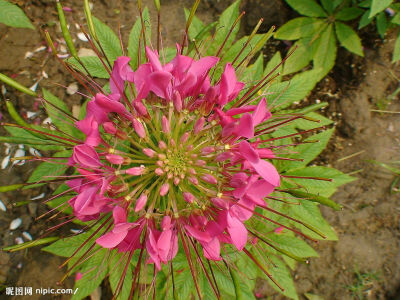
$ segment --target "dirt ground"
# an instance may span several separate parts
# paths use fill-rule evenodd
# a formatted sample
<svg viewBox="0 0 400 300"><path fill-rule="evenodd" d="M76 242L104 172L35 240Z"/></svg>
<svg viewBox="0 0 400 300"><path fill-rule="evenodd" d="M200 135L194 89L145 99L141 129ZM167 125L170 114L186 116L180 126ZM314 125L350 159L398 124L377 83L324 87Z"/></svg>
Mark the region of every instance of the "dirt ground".
<svg viewBox="0 0 400 300"><path fill-rule="evenodd" d="M373 164L368 160L387 162L400 159L400 114L383 114L371 111L379 105L386 105L386 110L400 111L399 97L395 97L390 101L390 96L400 85L400 74L399 65L390 63L395 33L390 34L384 44L373 32L364 31L362 35L365 53L365 58L356 57L340 48L336 67L317 87L305 101L311 104L320 100L330 103L323 113L336 121L336 133L318 163L333 166L359 179L343 187L332 198L345 207L339 213L323 207L323 213L339 234L339 242L320 242L316 247L321 257L312 259L308 265L301 265L294 273L298 293L302 299L306 299L304 294L309 293L328 299L400 299L400 218L399 193L390 193L390 186L394 178L390 173ZM44 37L38 30L47 27L53 36L61 36L55 24L56 18L54 1L46 0L18 1L36 26L37 30L15 29L0 25L0 72L14 77L25 86L32 86L46 72L49 78L41 80L39 86L49 89L58 96L67 100L68 105L80 104L83 99L77 95L66 97L64 90L55 86L54 81L68 86L74 81L50 55L47 51L38 51L30 58L25 58L26 53L44 45ZM65 270L57 268L63 260L42 252L37 248L25 252L9 253L0 252L0 286L56 287L57 280L61 278ZM30 201L34 197L50 190L44 187L40 189L0 194L0 200L8 207L6 212L0 211L0 247L15 244L15 239L27 231L36 239L54 222L35 223L34 218L46 210L39 200ZM272 25L281 25L293 14L281 1L243 0L242 8L247 11L242 32L247 34L262 16L266 21L262 30L266 30ZM125 38L137 16L135 1L95 1L94 14L117 30L120 21L122 34ZM184 20L183 6L190 7L191 0L164 0L163 5L163 34L168 37L166 44L171 45L182 36ZM33 165L24 165L0 170L0 185L17 183L27 179ZM206 22L214 19L231 1L208 0L201 3L197 15ZM6 96L16 104L18 110L24 112L35 110L34 100L9 88ZM67 0L62 3L74 10L66 15L72 25L83 21L82 0ZM283 299L275 292L260 282L256 291L265 299ZM283 43L274 41L264 50L267 56L271 55L270 51L287 47ZM22 217L22 226L16 230L9 230L10 221ZM14 208L10 203L29 200L29 205ZM77 40L78 48L89 48L87 43ZM70 299L45 296L26 299ZM3 117L7 120L4 103L0 104ZM70 278L63 286L71 287L73 283ZM107 299L107 288L103 288L103 299ZM149 7L153 7L152 1L144 1ZM13 299L0 294L0 299ZM5 150L3 146L0 150L2 157ZM73 226L63 231L66 235Z"/></svg>

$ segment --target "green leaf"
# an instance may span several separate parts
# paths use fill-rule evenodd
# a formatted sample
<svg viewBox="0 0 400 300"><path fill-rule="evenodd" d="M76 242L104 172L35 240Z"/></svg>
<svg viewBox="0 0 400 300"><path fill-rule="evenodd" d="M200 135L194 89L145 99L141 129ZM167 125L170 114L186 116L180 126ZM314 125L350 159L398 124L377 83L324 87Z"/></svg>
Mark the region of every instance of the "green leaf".
<svg viewBox="0 0 400 300"><path fill-rule="evenodd" d="M26 28L35 29L35 28L32 24L28 18L20 8L16 5L8 2L9 1L4 0L0 0L0 23L2 23L9 26L20 28Z"/></svg>
<svg viewBox="0 0 400 300"><path fill-rule="evenodd" d="M73 122L64 115L66 114L72 116L72 115L64 101L63 101L51 93L47 90L43 88L42 90L43 96L48 102L52 104L45 103L45 107L47 111L48 115L51 119L53 124L61 131L72 136L79 138L83 138L82 132L75 128ZM54 108L57 107L58 109Z"/></svg>
<svg viewBox="0 0 400 300"><path fill-rule="evenodd" d="M10 246L2 248L3 251L12 252L20 251L21 250L36 246L42 245L53 242L59 239L58 237L45 237L47 238L38 239L31 241L26 242L21 244Z"/></svg>
<svg viewBox="0 0 400 300"><path fill-rule="evenodd" d="M285 296L289 298L297 300L298 297L290 271L286 268L285 264L278 258L272 255L268 257L270 258L272 264L267 270L271 275L280 285L284 289L283 293L268 277L267 279L270 285L276 290L281 293Z"/></svg>
<svg viewBox="0 0 400 300"><path fill-rule="evenodd" d="M32 173L29 178L27 182L29 183L33 183L39 181L46 181L54 179L55 178L51 176L56 176L60 175L64 173L68 167L63 164L58 163L56 162L60 162L60 160L56 160L55 162L42 162ZM61 151L54 154L53 157L67 157L71 155L71 150L64 150L66 151ZM35 185L36 186L40 186L44 184L44 183Z"/></svg>
<svg viewBox="0 0 400 300"><path fill-rule="evenodd" d="M301 205L291 205L288 209L288 214L293 217L305 222L305 223L310 225L317 229L324 234L327 240L337 240L337 235L333 229L324 218L321 214L319 207L319 204L311 201L300 199L296 199ZM293 222L293 225L300 229L304 233L311 237L319 240L323 239L320 235L301 225Z"/></svg>
<svg viewBox="0 0 400 300"><path fill-rule="evenodd" d="M335 22L335 26L337 37L341 45L351 52L361 56L364 56L360 38L359 37L355 31L349 26L343 23L339 22Z"/></svg>
<svg viewBox="0 0 400 300"><path fill-rule="evenodd" d="M394 24L400 25L400 12L398 12L391 20L390 22Z"/></svg>
<svg viewBox="0 0 400 300"><path fill-rule="evenodd" d="M384 12L380 12L376 17L376 22L377 30L380 35L382 39L384 39L386 31L388 27L388 22L386 16Z"/></svg>
<svg viewBox="0 0 400 300"><path fill-rule="evenodd" d="M223 57L223 61L221 62L232 62L237 55L243 48L245 44L248 39L248 36L243 36L240 40L236 41L228 51L226 51ZM245 49L242 52L237 61L237 63L239 63L254 49L258 42L259 43L261 39L262 41L263 35L261 34L256 34Z"/></svg>
<svg viewBox="0 0 400 300"><path fill-rule="evenodd" d="M388 7L394 1L392 0L372 0L371 8L369 16L369 18L371 18Z"/></svg>
<svg viewBox="0 0 400 300"><path fill-rule="evenodd" d="M303 161L290 161L282 163L282 171L300 168L306 165L318 156L325 148L335 129L332 128L311 136L305 139L305 141L313 141L318 140L318 143L313 143L303 144L295 147L296 154L290 155L290 158L303 159Z"/></svg>
<svg viewBox="0 0 400 300"><path fill-rule="evenodd" d="M396 61L400 60L400 32L396 40L393 54L392 62L396 62Z"/></svg>
<svg viewBox="0 0 400 300"><path fill-rule="evenodd" d="M86 68L92 77L105 78L110 78L109 74L104 67L100 59L96 56L87 56L83 57L80 57L80 59L83 64ZM69 64L70 64L76 69L80 71L84 74L87 74L86 70L82 67L82 65L74 58L72 57L66 60Z"/></svg>
<svg viewBox="0 0 400 300"><path fill-rule="evenodd" d="M313 60L314 68L320 68L321 72L319 75L319 79L322 79L333 67L335 63L337 51L336 40L335 35L333 31L333 26L331 23L322 33L320 38L315 42L317 43L315 53L313 54L314 58Z"/></svg>
<svg viewBox="0 0 400 300"><path fill-rule="evenodd" d="M189 38L192 39L196 38L196 37L205 27L204 23L196 16L194 16L188 30ZM190 14L190 12L188 9L184 8L186 22Z"/></svg>
<svg viewBox="0 0 400 300"><path fill-rule="evenodd" d="M303 37L309 37L315 34L320 27L323 26L324 22L323 20L314 18L304 17L299 17L289 21L281 27L279 29L274 36L276 39L287 40L296 40Z"/></svg>
<svg viewBox="0 0 400 300"><path fill-rule="evenodd" d="M289 252L298 257L306 258L309 257L319 257L318 253L310 246L305 242L299 238L287 235L288 234L280 234L272 233L267 235L268 239L276 243L277 246Z"/></svg>
<svg viewBox="0 0 400 300"><path fill-rule="evenodd" d="M298 197L311 201L322 204L326 206L330 207L336 210L339 210L343 207L332 200L326 197L309 193L304 192L296 189L294 189L289 192L292 196Z"/></svg>
<svg viewBox="0 0 400 300"><path fill-rule="evenodd" d="M95 28L97 37L98 37L100 44L106 55L111 64L115 61L118 56L122 56L122 52L118 36L114 33L112 29L95 17L93 17L93 21Z"/></svg>
<svg viewBox="0 0 400 300"><path fill-rule="evenodd" d="M109 266L109 280L110 284L113 294L115 293L118 285L123 275L126 264L128 264L126 271L125 276L122 287L118 295L117 300L125 300L129 299L130 292L132 287L132 282L133 266L130 262L126 262L127 255L123 258L123 254L112 253L113 258ZM115 253L118 250L114 250Z"/></svg>
<svg viewBox="0 0 400 300"><path fill-rule="evenodd" d="M287 3L295 10L302 15L310 17L326 17L328 16L326 12L323 9L316 1L312 0L286 0Z"/></svg>
<svg viewBox="0 0 400 300"><path fill-rule="evenodd" d="M22 128L8 126L4 126L5 129L13 136L19 138L23 138L27 140L27 143L34 141L38 139L38 136L34 135L30 132L29 131ZM57 143L54 141L45 139L44 135L42 141L48 141L50 145L35 144L34 146L39 150L63 150L64 148L63 146L51 145ZM38 129L43 129L44 132L44 128L38 127Z"/></svg>
<svg viewBox="0 0 400 300"><path fill-rule="evenodd" d="M308 65L312 58L312 53L310 50L310 46L311 38L302 38L293 45L288 52L288 53L292 51L296 46L296 49L290 57L285 61L282 75L287 75L299 71Z"/></svg>
<svg viewBox="0 0 400 300"><path fill-rule="evenodd" d="M128 54L131 59L130 64L132 66L133 70L137 70L138 65L139 45L141 48L141 62L144 62L145 58L145 54L143 38L140 39L142 28L141 18L138 18L133 26L129 35L128 48ZM143 21L145 25L146 29L145 31L146 39L151 40L151 26L149 13L147 7L143 11L142 15L143 17ZM141 41L139 44L139 40Z"/></svg>
<svg viewBox="0 0 400 300"><path fill-rule="evenodd" d="M237 0L224 11L219 18L218 25L216 26L216 30L215 38L213 42L209 48L207 52L208 55L215 55L218 50L224 41L226 37L230 31L234 22L239 15L239 8L240 0ZM233 29L225 45L225 49L229 49L237 34L240 26L240 21Z"/></svg>
<svg viewBox="0 0 400 300"><path fill-rule="evenodd" d="M75 300L82 299L90 295L101 283L107 274L108 268L108 249L102 249L91 257L79 268L80 272L84 274L82 278L76 281L74 287L78 291L72 296L71 300Z"/></svg>
<svg viewBox="0 0 400 300"><path fill-rule="evenodd" d="M348 8L344 8L337 13L335 17L336 17L337 20L343 21L347 21L352 20L358 17L362 14L363 14L364 10L356 7L346 7Z"/></svg>
<svg viewBox="0 0 400 300"><path fill-rule="evenodd" d="M261 52L260 54L254 63L245 69L244 73L242 77L240 77L240 80L244 82L257 81L261 80L263 75L264 68L263 63L263 55Z"/></svg>
<svg viewBox="0 0 400 300"><path fill-rule="evenodd" d="M279 51L274 54L274 55L267 64L265 68L263 76L268 76L266 75L270 74L270 78L277 74L278 73L282 73L283 66L281 65L283 64L279 65L282 61L281 55ZM281 78L281 76L280 76L274 81L280 82ZM276 70L272 73L271 73L274 68L276 68Z"/></svg>
<svg viewBox="0 0 400 300"><path fill-rule="evenodd" d="M10 185L0 186L0 192L6 192L15 190L19 189L25 185L23 184L14 184Z"/></svg>
<svg viewBox="0 0 400 300"><path fill-rule="evenodd" d="M280 109L290 106L294 102L299 101L305 98L311 91L314 87L317 82L318 76L320 70L311 70L296 75L289 81L274 84L265 91L271 94L266 97L270 106L273 102L274 107L278 105Z"/></svg>
<svg viewBox="0 0 400 300"><path fill-rule="evenodd" d="M365 27L371 23L372 23L373 19L374 18L369 18L369 11L366 11L362 16L360 19L360 20L359 24L358 29L361 29Z"/></svg>
<svg viewBox="0 0 400 300"><path fill-rule="evenodd" d="M334 4L332 0L322 0L320 1L322 5L322 6L327 12L330 16L333 13L334 9Z"/></svg>

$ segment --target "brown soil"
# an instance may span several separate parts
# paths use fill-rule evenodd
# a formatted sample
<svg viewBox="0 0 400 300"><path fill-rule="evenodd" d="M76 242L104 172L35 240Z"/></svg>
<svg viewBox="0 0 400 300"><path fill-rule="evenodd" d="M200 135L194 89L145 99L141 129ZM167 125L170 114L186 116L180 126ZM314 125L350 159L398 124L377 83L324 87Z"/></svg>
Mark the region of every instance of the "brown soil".
<svg viewBox="0 0 400 300"><path fill-rule="evenodd" d="M323 208L323 213L339 234L339 242L322 242L316 246L321 258L312 259L309 265L300 265L294 274L299 295L304 299L304 292L318 295L325 299L348 299L357 298L351 290L357 283L356 271L371 279L360 287L362 298L367 299L400 299L400 225L398 195L390 193L390 185L393 179L391 174L367 160L387 162L400 159L400 116L395 114L381 114L369 111L376 108L376 103L384 101L400 84L398 66L390 63L394 35L390 35L385 43L375 40L375 34L363 33L366 56L364 59L354 57L342 49L339 53L337 65L306 101L310 103L320 100L330 103L325 113L337 122L336 134L319 161L337 168L346 173L354 173L358 180L343 187L333 198L345 207L340 213ZM40 86L49 89L58 96L67 100L68 105L80 104L83 99L79 95L66 96L62 88L55 87L53 81L67 85L74 81L46 51L35 53L31 59L24 59L25 53L44 45L43 35L37 30L15 29L0 25L0 72L14 77L25 86L33 86L44 70L50 78L41 80ZM13 286L54 287L65 271L58 268L63 259L45 254L38 249L30 249L29 251L9 254L0 251L0 285ZM7 212L0 211L0 247L12 245L25 229L35 238L39 237L50 224L36 223L32 220L46 210L39 200L30 202L29 206L13 207L11 202L24 201L49 190L44 188L1 194L0 198L7 206ZM247 13L244 23L244 32L249 32L261 16L266 20L265 31L269 26L283 24L290 13L280 1L245 0L242 4ZM97 1L93 13L116 30L120 21L122 34L125 38L137 16L134 1ZM182 6L190 7L192 0L164 0L163 34L168 36L167 45L181 39L184 20ZM47 27L53 36L61 36L57 26L52 26L57 20L53 1L41 0L17 1L22 6L37 28ZM1 171L0 185L17 183L27 179L32 166L24 165ZM199 6L199 17L205 21L211 21L230 1L219 1L207 0ZM33 99L9 88L6 96L11 99L20 112L34 111ZM74 23L83 22L82 0L65 0L63 4L74 9L73 13L66 13L74 31ZM276 300L283 298L261 283L257 291ZM9 230L10 221L18 217L23 219L22 227L13 231ZM400 105L396 96L386 110L400 111ZM278 42L272 42L272 46L266 48L283 49L283 45ZM77 40L78 48L89 48L87 44ZM3 102L1 106L3 118L7 119ZM54 299L48 296L28 298L31 299ZM71 278L63 286L70 287L73 283ZM13 299L0 293L0 299ZM149 7L153 6L152 1L144 1ZM103 299L108 299L107 293L103 291ZM346 157L356 153L360 154L342 160ZM69 234L69 227L62 232ZM55 299L70 299L66 296ZM4 146L0 151L4 154Z"/></svg>

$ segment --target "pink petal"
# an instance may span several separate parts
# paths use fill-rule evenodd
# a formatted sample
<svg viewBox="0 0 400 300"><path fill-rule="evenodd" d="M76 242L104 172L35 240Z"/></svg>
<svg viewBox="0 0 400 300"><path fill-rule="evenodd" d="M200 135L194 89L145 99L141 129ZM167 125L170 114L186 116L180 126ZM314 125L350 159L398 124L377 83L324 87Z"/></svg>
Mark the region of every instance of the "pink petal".
<svg viewBox="0 0 400 300"><path fill-rule="evenodd" d="M103 247L104 248L108 248L108 249L116 247L116 246L122 242L127 235L128 233L128 231L122 231L118 233L110 232L109 232L97 239L96 238L96 243Z"/></svg>
<svg viewBox="0 0 400 300"><path fill-rule="evenodd" d="M280 176L274 165L264 160L260 160L256 163L251 163L256 172L264 179L268 182L274 186L279 186L280 184Z"/></svg>
<svg viewBox="0 0 400 300"><path fill-rule="evenodd" d="M218 63L219 59L218 57L209 56L201 58L197 61L193 62L188 72L192 73L198 77L202 76Z"/></svg>
<svg viewBox="0 0 400 300"><path fill-rule="evenodd" d="M204 256L208 259L216 261L218 261L222 259L220 255L220 243L218 239L219 238L214 238L208 243L202 243Z"/></svg>
<svg viewBox="0 0 400 300"><path fill-rule="evenodd" d="M114 224L123 223L125 223L127 218L126 214L126 210L121 207L117 206L115 206L115 208L113 210L113 214Z"/></svg>
<svg viewBox="0 0 400 300"><path fill-rule="evenodd" d="M136 202L135 208L135 212L137 212L144 208L144 207L147 202L148 197L147 196L146 194L142 193L139 197Z"/></svg>
<svg viewBox="0 0 400 300"><path fill-rule="evenodd" d="M163 71L157 71L150 74L149 79L149 89L153 92L158 96L165 99L169 99L167 91L167 88L171 81L172 76L170 73Z"/></svg>
<svg viewBox="0 0 400 300"><path fill-rule="evenodd" d="M256 163L259 161L260 161L258 154L250 144L246 141L241 141L239 144L239 150L241 155L252 164Z"/></svg>
<svg viewBox="0 0 400 300"><path fill-rule="evenodd" d="M252 116L248 113L246 113L240 118L239 123L236 127L234 131L234 133L238 136L249 138L253 138L254 136L254 126Z"/></svg>
<svg viewBox="0 0 400 300"><path fill-rule="evenodd" d="M98 153L97 153L93 147L85 144L81 144L74 147L73 156L73 160L77 163L81 165L83 167L93 168L95 169L103 165L100 161Z"/></svg>
<svg viewBox="0 0 400 300"><path fill-rule="evenodd" d="M122 156L114 154L108 154L105 156L106 158L110 163L120 165L124 163L124 158Z"/></svg>
<svg viewBox="0 0 400 300"><path fill-rule="evenodd" d="M243 249L247 242L247 230L243 223L239 220L237 218L233 217L228 213L227 216L227 220L228 226L227 228L230 235L233 243L240 252Z"/></svg>
<svg viewBox="0 0 400 300"><path fill-rule="evenodd" d="M253 114L253 119L254 125L258 125L271 115L271 114L267 109L267 105L266 100L267 99L263 98L262 99L258 104Z"/></svg>
<svg viewBox="0 0 400 300"><path fill-rule="evenodd" d="M150 63L154 70L159 71L157 70L162 70L162 66L159 60L159 56L157 52L152 50L148 47L146 47L146 55L149 60Z"/></svg>

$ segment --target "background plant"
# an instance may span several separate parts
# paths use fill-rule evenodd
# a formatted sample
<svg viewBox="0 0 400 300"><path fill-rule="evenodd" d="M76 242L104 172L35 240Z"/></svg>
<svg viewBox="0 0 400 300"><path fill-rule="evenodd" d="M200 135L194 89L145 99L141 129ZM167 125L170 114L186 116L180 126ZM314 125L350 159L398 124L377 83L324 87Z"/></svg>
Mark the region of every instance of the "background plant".
<svg viewBox="0 0 400 300"><path fill-rule="evenodd" d="M273 133L271 137L288 136L280 141L281 145L296 143L294 136L301 132L309 132L310 136L303 140L304 144L296 147L296 152L288 157L303 161L283 161L275 165L280 173L291 178L282 188L296 188L289 192L277 192L276 196L287 200L274 202L270 207L300 221L300 223L272 213L260 211L265 216L286 226L292 226L315 239L337 240L335 232L323 218L319 210L319 203L337 209L341 208L329 198L339 186L354 179L333 168L311 165L312 161L321 153L326 146L333 132L333 128L323 131L322 126L332 125L331 121L315 112L326 104L319 104L300 109L293 109L292 104L300 101L310 93L322 72L317 69L298 74L290 80L284 80L279 72L284 72L284 68L296 68L290 66L291 62L287 60L282 68L282 58L278 52L268 63L264 63L262 54L258 54L273 32L253 34L234 41L239 29L236 25L227 41L225 38L239 16L239 2L237 1L221 14L218 22L206 26L195 16L189 28L189 38L196 41L189 46L192 52L195 48L211 39L215 40L207 50L207 54L215 54L219 45L225 44L225 50L220 54L222 58L221 69L215 71L222 73L222 63L230 61L238 68L239 79L246 82L258 80L270 73L274 80L259 92L267 97L268 103L275 107L273 113L292 113L305 114L305 119L299 119ZM279 234L274 233L275 224L268 228L261 222L257 226L271 232L268 236L274 246L263 248L269 259L267 263L271 275L284 289L283 294L294 299L298 299L289 269L295 269L296 261L305 262L306 258L318 255L307 243L290 232L285 230ZM252 291L255 284L255 278L261 276L269 280L274 288L282 292L279 288L244 255L237 255L236 260L240 270L246 269L246 279L239 283L234 280L240 275L215 271L216 280L224 296L229 297L242 295L243 299L254 299ZM10 101L7 109L16 122L27 129L5 126L11 136L1 137L3 141L20 143L22 139L43 151L56 151L55 157L65 157L71 155L71 150L66 149L61 145L52 145L51 141L29 129L44 130L51 133L49 129L28 124L17 115ZM112 262L109 267L101 269L94 278L89 276L76 282L79 292L74 298L79 299L89 295L109 273L110 286L115 292L123 270L112 268ZM97 19L93 17L93 28L88 27L95 33L106 56L112 61L122 53L118 37L109 27ZM80 136L75 128L61 121L62 111L69 112L68 106L60 99L44 89L40 93L47 102L46 107L53 124L72 136ZM73 44L68 44L72 57L65 62L85 73L80 61L92 75L99 78L108 78L108 74L97 56L77 57ZM185 263L185 257L181 252L174 261L174 267L180 271L175 274L176 293L183 299L187 299L194 289L193 282L187 279L191 274ZM69 258L93 231L94 227L91 231L58 241L43 250ZM140 18L133 26L128 43L128 53L132 58L132 68L136 69L137 53L144 50L137 44L141 34L145 29L146 37L150 39L151 30L149 26L143 29ZM37 186L39 180L41 185L46 179L43 174L61 175L66 171L55 164L44 162L30 175L28 188ZM68 264L74 271L84 273L103 263L104 253L100 251L78 267L74 267L75 259L70 260ZM172 291L165 282L170 271L165 267L157 278L157 286L160 298L173 298ZM35 97L39 95L19 85L7 77L1 76L3 81ZM207 299L213 299L213 294L203 276L201 286ZM61 202L67 201L70 197L66 196L48 202L48 206L56 208ZM129 287L128 283L119 296L123 299L129 298ZM54 193L59 194L66 190L66 185L60 185ZM143 284L152 281L152 273L143 277ZM173 50L165 49L166 61L170 60ZM133 256L132 262L128 267L130 272L138 258ZM299 178L300 177L312 177L317 176L326 180ZM144 21L148 19L148 12L143 10ZM8 186L2 190L13 190L16 186ZM64 38L68 43L68 33L64 30ZM29 244L16 247L19 249L33 245ZM88 246L84 246L80 251L85 252ZM289 203L293 197L297 204ZM129 276L124 279L129 283ZM191 12L187 12L188 19ZM243 47L247 43L251 46ZM84 116L83 110L80 119ZM117 254L115 260L120 258Z"/></svg>
<svg viewBox="0 0 400 300"><path fill-rule="evenodd" d="M34 27L27 16L25 14L18 6L9 2L5 0L0 0L0 23L13 27L22 28L27 28L34 29Z"/></svg>

